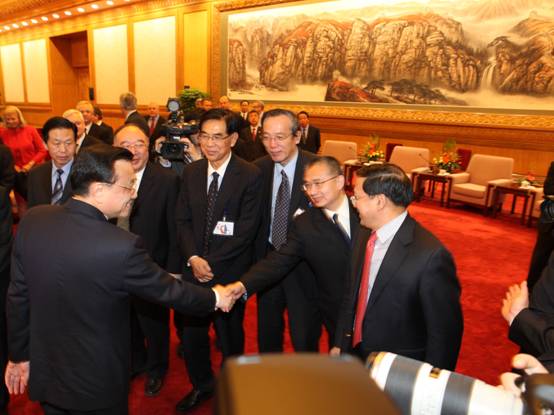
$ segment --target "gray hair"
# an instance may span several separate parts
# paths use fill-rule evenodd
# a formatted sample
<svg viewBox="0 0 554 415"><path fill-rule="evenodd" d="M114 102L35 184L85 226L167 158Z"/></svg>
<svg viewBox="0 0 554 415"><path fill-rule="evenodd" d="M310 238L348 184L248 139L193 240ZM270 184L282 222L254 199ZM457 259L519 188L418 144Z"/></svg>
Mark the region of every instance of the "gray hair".
<svg viewBox="0 0 554 415"><path fill-rule="evenodd" d="M136 110L137 108L137 99L135 95L131 92L125 92L127 93L122 93L119 98L120 106L123 110L129 111Z"/></svg>

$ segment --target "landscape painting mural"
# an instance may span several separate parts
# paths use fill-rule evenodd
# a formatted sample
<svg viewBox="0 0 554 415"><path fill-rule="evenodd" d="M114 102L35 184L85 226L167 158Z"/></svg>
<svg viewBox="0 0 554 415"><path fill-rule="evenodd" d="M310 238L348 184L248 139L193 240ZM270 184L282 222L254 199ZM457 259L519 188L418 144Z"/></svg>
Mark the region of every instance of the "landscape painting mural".
<svg viewBox="0 0 554 415"><path fill-rule="evenodd" d="M419 104L435 106L465 106L491 108L554 110L554 2L550 0L353 0L314 3L229 14L227 21L228 54L227 59L227 94L233 99L260 99L286 101L323 102L331 101L390 104Z"/></svg>

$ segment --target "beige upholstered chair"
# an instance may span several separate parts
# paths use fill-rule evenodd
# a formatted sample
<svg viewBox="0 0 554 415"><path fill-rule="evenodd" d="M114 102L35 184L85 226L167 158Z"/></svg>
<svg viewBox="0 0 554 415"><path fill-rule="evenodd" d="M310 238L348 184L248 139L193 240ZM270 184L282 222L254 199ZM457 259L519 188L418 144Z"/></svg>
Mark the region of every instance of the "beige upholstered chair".
<svg viewBox="0 0 554 415"><path fill-rule="evenodd" d="M451 200L462 202L468 204L480 206L486 209L492 204L492 186L497 185L510 184L512 176L514 159L510 158L479 154L474 154L470 161L466 171L461 173L456 173L451 175L452 181L447 206L448 207Z"/></svg>
<svg viewBox="0 0 554 415"><path fill-rule="evenodd" d="M348 141L344 141L326 140L323 145L321 152L321 155L325 155L334 157L342 164L348 160L357 159L357 143Z"/></svg>
<svg viewBox="0 0 554 415"><path fill-rule="evenodd" d="M412 172L420 172L428 170L429 166L430 154L429 150L425 148L402 146L395 146L392 152L389 162L398 166L403 169L410 179Z"/></svg>

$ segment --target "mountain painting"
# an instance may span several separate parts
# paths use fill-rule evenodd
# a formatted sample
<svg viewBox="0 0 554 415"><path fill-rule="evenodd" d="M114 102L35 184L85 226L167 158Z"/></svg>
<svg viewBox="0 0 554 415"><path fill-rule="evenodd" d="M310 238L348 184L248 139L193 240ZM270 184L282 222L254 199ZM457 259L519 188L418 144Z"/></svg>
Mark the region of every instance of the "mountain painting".
<svg viewBox="0 0 554 415"><path fill-rule="evenodd" d="M305 4L229 14L227 22L227 94L233 99L262 99L284 101L325 102L335 101L344 102L421 105L543 110L554 110L554 2L549 0L351 0Z"/></svg>

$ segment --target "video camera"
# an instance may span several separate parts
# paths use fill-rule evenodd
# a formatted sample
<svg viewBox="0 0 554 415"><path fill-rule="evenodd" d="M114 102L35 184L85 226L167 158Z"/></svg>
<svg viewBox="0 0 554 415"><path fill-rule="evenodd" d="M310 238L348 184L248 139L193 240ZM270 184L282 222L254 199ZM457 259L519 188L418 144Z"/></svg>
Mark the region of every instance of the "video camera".
<svg viewBox="0 0 554 415"><path fill-rule="evenodd" d="M167 104L167 108L170 113L167 122L162 127L161 133L167 140L161 144L160 155L164 158L171 161L187 161L186 151L188 148L188 144L180 142L181 138L187 137L193 144L197 143L190 137L198 132L198 127L195 120L186 123L184 114L180 106L180 102L178 98L168 98Z"/></svg>

